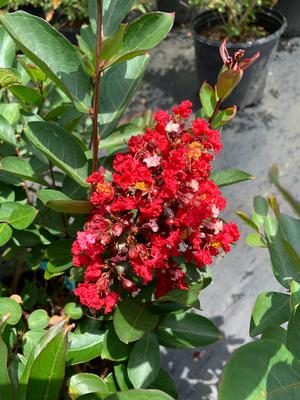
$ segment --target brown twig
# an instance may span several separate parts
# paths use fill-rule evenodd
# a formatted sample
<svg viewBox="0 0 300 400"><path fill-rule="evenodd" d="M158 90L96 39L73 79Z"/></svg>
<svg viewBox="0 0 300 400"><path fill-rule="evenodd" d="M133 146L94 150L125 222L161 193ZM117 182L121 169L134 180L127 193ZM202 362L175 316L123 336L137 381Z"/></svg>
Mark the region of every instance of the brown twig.
<svg viewBox="0 0 300 400"><path fill-rule="evenodd" d="M98 120L100 93L100 83L102 72L101 52L102 46L102 0L98 0L98 9L97 26L96 49L96 64L94 86L94 93L93 104L91 112L91 115L93 127L92 139L93 157L92 168L93 172L97 170L98 164L99 133Z"/></svg>

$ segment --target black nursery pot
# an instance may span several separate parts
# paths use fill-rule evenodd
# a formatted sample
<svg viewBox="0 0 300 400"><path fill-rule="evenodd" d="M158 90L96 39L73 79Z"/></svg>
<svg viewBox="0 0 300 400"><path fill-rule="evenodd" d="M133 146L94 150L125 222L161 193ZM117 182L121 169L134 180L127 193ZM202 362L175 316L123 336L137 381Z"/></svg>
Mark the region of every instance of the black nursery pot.
<svg viewBox="0 0 300 400"><path fill-rule="evenodd" d="M192 17L192 13L191 8L186 6L182 4L180 0L157 0L157 7L159 11L168 12L168 13L175 12L175 24L179 24L186 23L190 22L190 21Z"/></svg>
<svg viewBox="0 0 300 400"><path fill-rule="evenodd" d="M300 1L298 0L279 0L275 7L275 8L283 14L287 20L287 28L285 32L285 36L289 37L300 36Z"/></svg>
<svg viewBox="0 0 300 400"><path fill-rule="evenodd" d="M230 97L226 100L223 106L236 105L241 108L258 103L262 99L272 53L276 50L279 40L286 27L286 21L280 12L273 9L261 8L256 13L258 25L262 26L271 34L266 37L262 38L255 41L246 43L228 43L227 46L230 54L240 49L246 50L246 58L250 57L258 51L261 53L260 58L246 71L240 83L234 90ZM212 85L216 84L217 77L222 66L222 62L219 51L220 41L211 40L203 36L202 32L214 26L222 23L221 16L215 10L210 10L202 13L195 18L193 22L193 32L196 56L196 64L199 80L200 87L205 79Z"/></svg>

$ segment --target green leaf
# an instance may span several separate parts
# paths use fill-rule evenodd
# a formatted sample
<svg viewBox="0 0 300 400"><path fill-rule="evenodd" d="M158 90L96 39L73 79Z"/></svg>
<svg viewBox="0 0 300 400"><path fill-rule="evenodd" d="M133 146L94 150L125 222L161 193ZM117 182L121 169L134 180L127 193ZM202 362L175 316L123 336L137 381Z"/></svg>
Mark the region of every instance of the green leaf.
<svg viewBox="0 0 300 400"><path fill-rule="evenodd" d="M231 185L237 183L248 180L254 179L255 178L251 175L247 173L240 170L232 169L224 169L226 170L216 171L211 174L211 179L220 187Z"/></svg>
<svg viewBox="0 0 300 400"><path fill-rule="evenodd" d="M30 105L39 105L43 102L43 98L40 92L37 88L33 88L22 85L17 85L11 84L9 87L9 91L20 101L23 103Z"/></svg>
<svg viewBox="0 0 300 400"><path fill-rule="evenodd" d="M27 137L36 148L59 168L82 186L88 186L85 181L88 173L87 159L77 139L58 125L51 122L45 122L36 121L32 122L29 122L28 127L24 130Z"/></svg>
<svg viewBox="0 0 300 400"><path fill-rule="evenodd" d="M279 173L277 165L273 165L269 173L270 178L273 184L275 184L277 188L296 213L300 216L300 202L295 199L290 193L289 191L288 191L280 184L279 179Z"/></svg>
<svg viewBox="0 0 300 400"><path fill-rule="evenodd" d="M22 79L18 71L14 68L0 68L0 88L5 88L10 86L11 85L16 84L20 84L22 81Z"/></svg>
<svg viewBox="0 0 300 400"><path fill-rule="evenodd" d="M172 27L174 20L174 15L169 13L154 12L145 14L131 22L125 32L123 38L123 46L119 53L115 55L116 58L120 58L130 54L140 54L158 45L166 36Z"/></svg>
<svg viewBox="0 0 300 400"><path fill-rule="evenodd" d="M279 228L282 235L290 244L294 249L297 253L300 258L300 221L300 220L285 214L280 214L279 219L278 217Z"/></svg>
<svg viewBox="0 0 300 400"><path fill-rule="evenodd" d="M269 241L270 241L274 240L272 238L275 236L278 229L278 224L277 220L274 216L268 215L264 217L264 220L263 225L264 231Z"/></svg>
<svg viewBox="0 0 300 400"><path fill-rule="evenodd" d="M101 80L101 97L99 107L99 118L101 137L105 138L114 130L118 123L128 104L132 98L142 79L149 61L149 55L144 55L132 59L122 63L113 65L105 71Z"/></svg>
<svg viewBox="0 0 300 400"><path fill-rule="evenodd" d="M31 206L18 203L13 203L13 206L12 211L10 215L6 221L8 223L14 228L18 230L22 230L27 228L34 220L36 216L37 212L37 210Z"/></svg>
<svg viewBox="0 0 300 400"><path fill-rule="evenodd" d="M2 338L1 334L0 336L0 355L1 353L0 362L0 400L13 400L13 390L10 379L7 366L8 364L8 350L6 345ZM0 322L0 330L2 331L4 328L6 324L6 318L1 317L2 319Z"/></svg>
<svg viewBox="0 0 300 400"><path fill-rule="evenodd" d="M90 393L99 393L104 394L109 393L108 389L103 379L98 376L94 374L88 373L79 373L72 376L70 380L69 387L69 394L72 400L77 398L82 395Z"/></svg>
<svg viewBox="0 0 300 400"><path fill-rule="evenodd" d="M13 63L15 56L15 44L14 42L4 28L1 25L0 30L0 67L11 67Z"/></svg>
<svg viewBox="0 0 300 400"><path fill-rule="evenodd" d="M101 352L101 345L104 336L103 332L99 331L95 332L86 332L82 334L69 334L70 344L69 349L67 355L67 365L75 365L88 362L100 356Z"/></svg>
<svg viewBox="0 0 300 400"><path fill-rule="evenodd" d="M23 400L28 398L27 396L30 392L30 400L57 400L58 398L65 371L65 357L67 349L67 331L65 327L66 321L63 321L50 328L47 332L36 345L29 357L19 382L17 393L15 400Z"/></svg>
<svg viewBox="0 0 300 400"><path fill-rule="evenodd" d="M90 89L90 85L89 78L79 55L73 45L62 35L45 21L42 19L20 11L11 14L5 13L0 18L1 23L8 32L17 45L29 59L39 67L50 79L54 81L61 90L72 100L74 100L77 105L82 111L87 112L88 106L88 93Z"/></svg>
<svg viewBox="0 0 300 400"><path fill-rule="evenodd" d="M252 313L250 327L250 335L255 336L264 332L265 329L271 326L278 326L289 320L290 314L290 296L282 293L272 292L267 292L259 295L257 299Z"/></svg>
<svg viewBox="0 0 300 400"><path fill-rule="evenodd" d="M251 234L247 235L246 242L249 246L254 247L266 247L267 245L263 240L260 234L258 233L249 233Z"/></svg>
<svg viewBox="0 0 300 400"><path fill-rule="evenodd" d="M4 246L10 239L12 237L13 231L11 227L6 223L0 223L0 246Z"/></svg>
<svg viewBox="0 0 300 400"><path fill-rule="evenodd" d="M163 296L157 299L154 303L170 302L174 302L183 306L192 307L198 306L197 305L199 294L202 289L203 284L201 283L199 284L193 284L188 290L184 290L176 289L171 291L167 293Z"/></svg>
<svg viewBox="0 0 300 400"><path fill-rule="evenodd" d="M103 27L103 33L106 38L112 35L118 30L119 26L125 17L129 12L136 0L128 0L125 2L121 2L117 0L103 0L103 22L102 20ZM97 0L89 0L89 4L90 16L95 22L97 14Z"/></svg>
<svg viewBox="0 0 300 400"><path fill-rule="evenodd" d="M172 378L171 377L165 370L161 368L156 378L152 383L149 388L150 389L156 389L161 390L166 393L170 395L173 399L178 399L178 396L176 388Z"/></svg>
<svg viewBox="0 0 300 400"><path fill-rule="evenodd" d="M114 366L114 376L118 386L122 391L126 391L132 388L133 387L130 381L127 373L127 369L125 365L123 364L117 364L115 365Z"/></svg>
<svg viewBox="0 0 300 400"><path fill-rule="evenodd" d="M287 346L288 348L295 357L299 360L300 358L300 345L299 347L300 339L300 310L299 306L295 306L297 307L292 311L291 317L288 324L287 335Z"/></svg>
<svg viewBox="0 0 300 400"><path fill-rule="evenodd" d="M234 400L268 400L274 397L277 400L294 400L299 398L300 394L300 364L285 347L284 345L276 341L266 339L244 345L236 350L225 368L219 389L219 400L233 400L234 393Z"/></svg>
<svg viewBox="0 0 300 400"><path fill-rule="evenodd" d="M15 136L14 130L6 119L1 115L0 116L0 140L1 140L14 146L18 145L17 144L17 142Z"/></svg>
<svg viewBox="0 0 300 400"><path fill-rule="evenodd" d="M20 320L22 316L22 309L20 305L14 300L10 298L6 297L0 297L0 318L2 318L6 315L9 315L9 317L6 321L8 325L16 325Z"/></svg>
<svg viewBox="0 0 300 400"><path fill-rule="evenodd" d="M279 342L284 344L286 347L287 343L287 332L283 327L279 326L272 326L270 327L265 329L261 337L261 339L270 339L275 340Z"/></svg>
<svg viewBox="0 0 300 400"><path fill-rule="evenodd" d="M29 329L34 330L42 330L48 326L50 319L46 311L42 309L38 309L40 310L36 310L31 313L28 319L28 325Z"/></svg>
<svg viewBox="0 0 300 400"><path fill-rule="evenodd" d="M290 286L290 293L291 293L290 297L291 309L295 308L299 303L300 305L300 283L294 280L292 280Z"/></svg>
<svg viewBox="0 0 300 400"><path fill-rule="evenodd" d="M203 107L205 113L208 118L211 118L213 114L216 104L216 99L215 92L211 85L209 85L205 80L201 87L200 92L200 100Z"/></svg>
<svg viewBox="0 0 300 400"><path fill-rule="evenodd" d="M35 359L31 368L28 383L27 393L30 394L30 400L57 400L59 399L61 387L63 383L65 372L65 358L68 344L67 337L67 331L65 330L56 335L44 348Z"/></svg>
<svg viewBox="0 0 300 400"><path fill-rule="evenodd" d="M292 280L299 280L300 272L300 259L298 255L290 244L290 243L283 239L279 233L277 233L276 236L272 237L272 242L268 242L268 247L271 258L272 267L274 274L276 278L284 287L289 288L290 282Z"/></svg>
<svg viewBox="0 0 300 400"><path fill-rule="evenodd" d="M0 104L0 115L4 117L8 122L9 124L14 126L18 123L20 116L20 105L16 103L2 103L4 104Z"/></svg>
<svg viewBox="0 0 300 400"><path fill-rule="evenodd" d="M33 351L37 344L46 333L45 329L41 331L37 330L29 330L31 331L26 332L24 336L22 338L22 343L23 353L26 358L29 358L30 355L32 351Z"/></svg>
<svg viewBox="0 0 300 400"><path fill-rule="evenodd" d="M71 253L72 240L65 239L63 240L56 241L47 246L47 256L49 260L48 266L51 270L51 272L55 273L59 273L64 271L68 269L72 266L72 251Z"/></svg>
<svg viewBox="0 0 300 400"><path fill-rule="evenodd" d="M74 302L69 302L71 303L67 303L64 307L64 313L68 316L73 320L77 320L81 319L83 315L83 311L81 307L81 306Z"/></svg>
<svg viewBox="0 0 300 400"><path fill-rule="evenodd" d="M159 327L158 332L158 338L161 344L168 347L183 348L191 348L203 346L213 343L222 338L222 336L220 332L210 320L202 316L195 314L190 311L187 311L182 313L166 315Z"/></svg>
<svg viewBox="0 0 300 400"><path fill-rule="evenodd" d="M111 134L106 138L101 141L101 152L106 156L119 149L121 149L126 146L130 138L135 135L141 133L141 128L135 125L131 124L127 124L119 127Z"/></svg>
<svg viewBox="0 0 300 400"><path fill-rule="evenodd" d="M106 330L101 348L101 358L113 361L120 361L125 360L128 358L131 348L131 347L124 343L120 341L112 325Z"/></svg>
<svg viewBox="0 0 300 400"><path fill-rule="evenodd" d="M160 354L159 345L156 337L153 333L149 333L141 339L136 342L130 354L127 369L129 378L132 383L134 388L138 389L142 388L146 388L154 381L158 374L160 366Z"/></svg>
<svg viewBox="0 0 300 400"><path fill-rule="evenodd" d="M248 214L240 211L236 211L235 214L250 227L256 231L258 232L259 231L258 227L254 221L252 220Z"/></svg>
<svg viewBox="0 0 300 400"><path fill-rule="evenodd" d="M127 299L120 303L117 308L115 312L113 322L115 330L118 336L121 341L127 344L131 342L135 341L141 338L151 331L157 326L158 322L158 317L150 312L144 305L140 305L129 299Z"/></svg>
<svg viewBox="0 0 300 400"><path fill-rule="evenodd" d="M267 200L264 197L260 196L255 196L254 199L254 208L256 213L262 216L267 216L268 212L268 208L269 208Z"/></svg>
<svg viewBox="0 0 300 400"><path fill-rule="evenodd" d="M19 157L9 156L1 159L0 169L17 177L26 180L38 183L44 185L48 185L46 181L42 178L38 176L32 168L28 161Z"/></svg>
<svg viewBox="0 0 300 400"><path fill-rule="evenodd" d="M154 390L150 389L151 390L130 390L122 392L114 393L109 396L104 400L174 400L169 395L165 393L158 390Z"/></svg>
<svg viewBox="0 0 300 400"><path fill-rule="evenodd" d="M237 112L237 106L227 107L226 109L219 112L218 113L213 120L212 124L212 128L215 129L231 121L235 116Z"/></svg>

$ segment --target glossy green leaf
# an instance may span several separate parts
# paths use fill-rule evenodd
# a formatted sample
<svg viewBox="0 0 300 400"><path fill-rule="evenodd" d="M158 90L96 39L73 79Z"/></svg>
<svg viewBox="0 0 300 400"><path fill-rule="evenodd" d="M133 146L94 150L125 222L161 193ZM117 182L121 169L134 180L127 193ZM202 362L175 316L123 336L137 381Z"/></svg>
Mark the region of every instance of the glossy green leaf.
<svg viewBox="0 0 300 400"><path fill-rule="evenodd" d="M64 307L64 313L68 316L73 320L77 320L81 319L83 315L83 311L80 305L74 302L68 302Z"/></svg>
<svg viewBox="0 0 300 400"><path fill-rule="evenodd" d="M294 310L292 312L291 317L288 324L287 335L287 346L288 348L295 357L299 360L300 358L300 345L299 347L300 339L300 310L299 306L296 306Z"/></svg>
<svg viewBox="0 0 300 400"><path fill-rule="evenodd" d="M88 332L81 334L69 334L70 343L67 355L67 365L74 365L84 363L92 360L95 358L100 356L101 352L101 344L103 340L104 336L103 332L99 331L93 332Z"/></svg>
<svg viewBox="0 0 300 400"><path fill-rule="evenodd" d="M9 91L20 101L23 103L30 105L39 105L43 102L43 98L40 92L37 88L33 88L22 85L17 85L11 84L9 87Z"/></svg>
<svg viewBox="0 0 300 400"><path fill-rule="evenodd" d="M280 400L297 400L300 396L300 364L292 355L282 343L272 340L266 339L247 344L241 347L233 353L233 355L225 367L221 382L219 389L219 400L233 400L234 393L234 400L266 400L273 399Z"/></svg>
<svg viewBox="0 0 300 400"><path fill-rule="evenodd" d="M0 140L1 140L14 146L18 145L17 144L16 138L15 135L14 130L6 119L1 115L0 116Z"/></svg>
<svg viewBox="0 0 300 400"><path fill-rule="evenodd" d="M35 173L28 161L22 158L13 156L9 156L1 159L0 166L0 170L4 170L4 171L13 175L21 179L22 179L38 183L44 185L48 185L46 181Z"/></svg>
<svg viewBox="0 0 300 400"><path fill-rule="evenodd" d="M79 373L72 376L70 380L69 387L69 394L72 400L77 398L82 395L90 393L95 393L108 394L109 392L104 380L98 376L94 374L88 373Z"/></svg>
<svg viewBox="0 0 300 400"><path fill-rule="evenodd" d="M99 107L99 118L101 137L104 138L108 136L115 128L130 101L138 87L141 81L149 61L149 55L144 55L132 59L122 63L113 65L105 71L101 80L101 97Z"/></svg>
<svg viewBox="0 0 300 400"><path fill-rule="evenodd" d="M226 170L216 171L211 174L211 179L220 187L231 185L237 183L248 180L254 179L255 178L251 175L245 172L239 170L233 169L224 169Z"/></svg>
<svg viewBox="0 0 300 400"><path fill-rule="evenodd" d="M129 12L134 4L135 0L128 0L125 2L117 0L103 0L103 33L106 38L114 34L118 29L120 24ZM92 25L95 29L96 25L97 15L97 0L89 0L89 13L91 21L92 21Z"/></svg>
<svg viewBox="0 0 300 400"><path fill-rule="evenodd" d="M287 240L297 253L300 258L300 220L285 214L280 214L279 218L278 219L279 227L281 235Z"/></svg>
<svg viewBox="0 0 300 400"><path fill-rule="evenodd" d="M119 127L111 134L106 138L101 141L101 153L106 156L113 152L117 149L118 150L126 146L130 138L135 135L141 133L141 128L135 125L131 124L127 124Z"/></svg>
<svg viewBox="0 0 300 400"><path fill-rule="evenodd" d="M109 396L104 400L174 400L169 395L165 393L158 390L148 389L150 390L130 390L122 392L114 393Z"/></svg>
<svg viewBox="0 0 300 400"><path fill-rule="evenodd" d="M149 333L141 339L136 342L135 343L130 355L127 368L129 378L132 383L134 388L138 389L142 388L146 388L154 381L158 374L160 367L160 354L159 345L156 337L153 333Z"/></svg>
<svg viewBox="0 0 300 400"><path fill-rule="evenodd" d="M31 330L26 332L22 338L22 345L23 353L26 358L30 358L29 357L31 353L34 349L37 344L46 333L46 331L44 330Z"/></svg>
<svg viewBox="0 0 300 400"><path fill-rule="evenodd" d="M131 300L127 299L119 304L115 312L113 322L115 330L118 336L121 341L127 344L131 342L135 341L141 338L151 331L157 326L158 322L158 317L150 312L145 305L138 304Z"/></svg>
<svg viewBox="0 0 300 400"><path fill-rule="evenodd" d="M278 326L282 324L288 320L290 315L290 296L282 293L274 292L267 292L259 295L257 299L252 313L250 327L250 335L255 336L264 332L265 329L271 326Z"/></svg>
<svg viewBox="0 0 300 400"><path fill-rule="evenodd" d="M37 212L37 210L33 207L28 205L24 205L19 203L13 203L14 205L11 213L9 217L6 221L8 223L14 228L18 230L22 230L27 228L34 220L36 216Z"/></svg>
<svg viewBox="0 0 300 400"><path fill-rule="evenodd" d="M132 384L129 379L126 366L125 364L115 364L114 367L114 376L118 386L120 390L125 391L126 391L133 388Z"/></svg>
<svg viewBox="0 0 300 400"><path fill-rule="evenodd" d="M130 346L122 342L118 337L112 325L108 329L106 330L101 348L101 359L107 359L113 361L120 361L125 360L128 358L131 348Z"/></svg>
<svg viewBox="0 0 300 400"><path fill-rule="evenodd" d="M182 305L182 306L193 307L197 306L199 294L202 289L203 284L201 283L199 284L193 284L188 290L184 290L176 289L169 292L164 295L156 300L155 303L172 302Z"/></svg>
<svg viewBox="0 0 300 400"><path fill-rule="evenodd" d="M264 231L269 241L272 241L274 236L276 235L278 228L278 224L277 220L274 216L270 215L268 215L264 217L264 220L263 225Z"/></svg>
<svg viewBox="0 0 300 400"><path fill-rule="evenodd" d="M0 28L0 67L11 67L13 63L15 56L15 44L11 37L10 36L2 26Z"/></svg>
<svg viewBox="0 0 300 400"><path fill-rule="evenodd" d="M0 105L0 115L4 117L8 122L11 125L15 126L19 120L20 116L20 105L16 103L3 103L1 104Z"/></svg>
<svg viewBox="0 0 300 400"><path fill-rule="evenodd" d="M66 321L61 322L51 327L36 345L30 355L19 382L17 393L15 400L25 400L30 392L30 400L58 400L60 389L64 378L65 370L65 358L68 344L67 337L67 331L65 327Z"/></svg>
<svg viewBox="0 0 300 400"><path fill-rule="evenodd" d="M219 127L224 125L230 121L234 118L237 112L237 107L235 106L231 106L233 107L229 107L224 110L218 112L218 113L213 120L212 124L212 128L214 129L219 128Z"/></svg>
<svg viewBox="0 0 300 400"><path fill-rule="evenodd" d="M88 75L83 65L81 58L72 44L62 35L45 21L42 19L18 10L17 12L9 14L3 14L0 18L1 23L11 36L17 45L30 60L34 63L51 79L59 86L70 99L75 101L80 109L87 112L88 106L88 93L90 89L90 84Z"/></svg>
<svg viewBox="0 0 300 400"><path fill-rule="evenodd" d="M29 329L34 330L42 330L48 326L50 319L46 311L42 309L40 309L32 312L28 318L28 325Z"/></svg>
<svg viewBox="0 0 300 400"><path fill-rule="evenodd" d="M12 237L13 231L11 227L6 223L0 223L0 246L4 246L10 239Z"/></svg>
<svg viewBox="0 0 300 400"><path fill-rule="evenodd" d="M14 68L0 68L0 88L6 88L12 85L16 84L20 84L22 81L22 79L18 71Z"/></svg>
<svg viewBox="0 0 300 400"><path fill-rule="evenodd" d="M300 283L294 280L292 280L290 286L290 301L291 309L295 308L299 303L300 305Z"/></svg>
<svg viewBox="0 0 300 400"><path fill-rule="evenodd" d="M76 138L55 123L49 122L36 121L34 122L30 122L25 130L26 136L35 147L54 164L82 186L87 186L85 180L88 174L87 160L85 154Z"/></svg>
<svg viewBox="0 0 300 400"><path fill-rule="evenodd" d="M20 305L14 300L10 298L6 297L0 297L0 318L2 318L6 315L9 315L9 318L7 320L7 324L10 325L16 325L20 320L22 316L22 309Z"/></svg>
<svg viewBox="0 0 300 400"><path fill-rule="evenodd" d="M0 362L0 400L13 400L13 389L8 371L8 350L6 345L0 334L0 355L1 353ZM7 320L7 317L3 318L3 314L1 317L1 309L0 312L0 316L2 320L0 321L0 325L1 333L4 328Z"/></svg>
<svg viewBox="0 0 300 400"><path fill-rule="evenodd" d="M149 388L150 389L156 389L161 390L169 395L174 399L178 399L178 395L177 392L176 387L173 380L169 374L163 369L161 368L156 378L152 383Z"/></svg>
<svg viewBox="0 0 300 400"><path fill-rule="evenodd" d="M254 247L265 247L267 246L265 242L263 240L260 234L258 233L249 233L251 234L247 235L246 242L249 246Z"/></svg>
<svg viewBox="0 0 300 400"><path fill-rule="evenodd" d="M139 54L151 49L159 44L166 36L172 27L174 19L174 15L169 13L155 12L145 14L131 22L124 33L123 40L123 46L119 53L118 52L114 57L119 58L129 54Z"/></svg>
<svg viewBox="0 0 300 400"><path fill-rule="evenodd" d="M220 332L210 320L200 315L192 313L190 310L179 314L170 314L165 317L159 326L158 333L158 338L161 344L168 347L183 348L191 348L205 346L223 338Z"/></svg>
<svg viewBox="0 0 300 400"><path fill-rule="evenodd" d="M200 92L200 100L205 113L208 118L211 118L213 114L216 104L216 99L215 92L211 85L209 85L205 80L201 87Z"/></svg>
<svg viewBox="0 0 300 400"><path fill-rule="evenodd" d="M51 272L62 272L66 270L72 266L72 251L71 253L72 240L65 239L63 240L56 241L47 246L47 255L49 262L51 265Z"/></svg>

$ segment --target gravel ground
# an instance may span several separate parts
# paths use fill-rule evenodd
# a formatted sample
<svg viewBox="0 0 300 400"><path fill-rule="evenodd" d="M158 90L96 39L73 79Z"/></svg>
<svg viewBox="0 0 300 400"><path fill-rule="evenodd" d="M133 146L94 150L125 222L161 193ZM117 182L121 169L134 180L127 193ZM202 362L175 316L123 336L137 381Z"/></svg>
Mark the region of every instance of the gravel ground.
<svg viewBox="0 0 300 400"><path fill-rule="evenodd" d="M222 133L224 148L215 163L216 169L234 167L252 173L257 179L223 190L229 204L225 216L230 220L235 220L233 212L238 209L248 212L252 210L253 195L275 193L274 189L268 181L268 170L274 162L279 164L283 181L296 195L300 193L299 173L300 169L300 81L299 77L300 65L300 38L295 38L281 43L271 65L263 102L240 112L238 116ZM267 250L249 248L244 242L249 229L240 223L242 239L229 255L217 261L213 267L214 283L205 290L200 298L204 315L213 319L218 327L223 331L225 339L200 351L200 357L195 358L190 350L163 350L163 363L175 380L181 400L217 400L217 386L223 366L233 349L249 339L248 330L251 311L257 295L261 292L279 288L271 272ZM186 98L190 99L197 104L197 81L195 68L193 40L187 28L177 28L151 55L151 61L142 86L130 110L130 114L141 112L146 109L168 108ZM283 203L282 208L288 209Z"/></svg>

